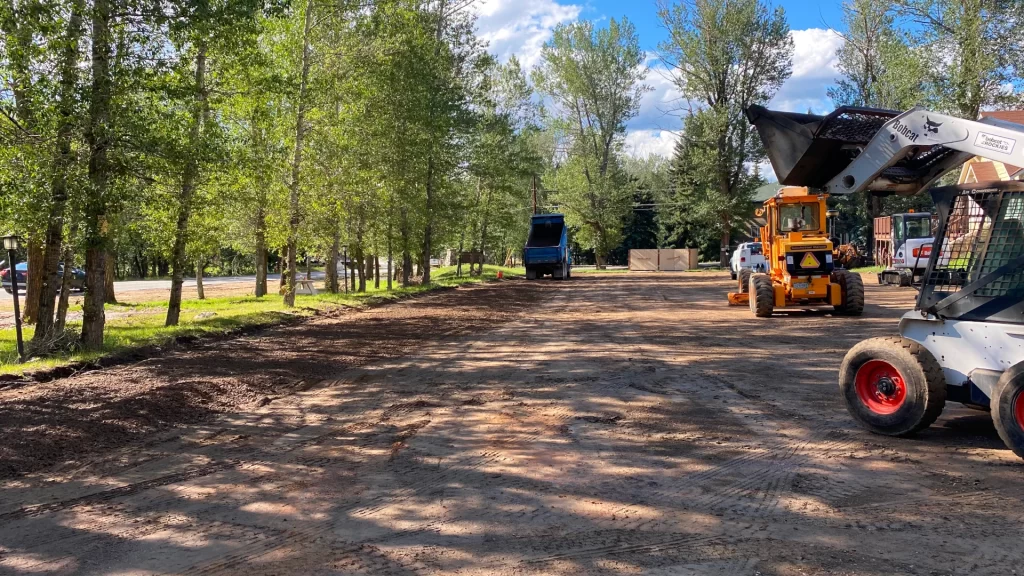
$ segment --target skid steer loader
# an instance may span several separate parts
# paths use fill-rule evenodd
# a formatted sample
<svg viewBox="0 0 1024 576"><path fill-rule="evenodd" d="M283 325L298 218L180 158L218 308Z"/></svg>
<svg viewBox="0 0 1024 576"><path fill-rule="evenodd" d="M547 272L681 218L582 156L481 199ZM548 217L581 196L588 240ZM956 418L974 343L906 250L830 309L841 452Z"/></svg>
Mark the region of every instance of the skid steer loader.
<svg viewBox="0 0 1024 576"><path fill-rule="evenodd" d="M760 238L769 268L766 273L754 273L749 269L742 269L738 275L738 291L727 294L730 305L749 305L752 313L759 317L770 317L777 307L831 305L837 313L860 316L864 307L864 291L860 276L837 268L834 261L834 246L828 236L826 194L812 193L805 187L786 187L765 202L764 207L757 211L757 216L765 219L766 223L760 230Z"/></svg>
<svg viewBox="0 0 1024 576"><path fill-rule="evenodd" d="M1024 182L993 182L935 188L930 191L938 212L938 225L914 312L907 313L899 323L899 336L866 340L849 351L840 366L839 388L850 414L863 426L874 433L901 437L925 429L937 419L948 400L990 410L995 427L1007 446L1024 459ZM746 111L764 143L781 184L814 187L832 195L860 192L913 195L930 187L939 178L974 156L991 157L1012 165L1024 165L1024 126L988 118L972 121L915 108L906 112L844 107L827 116L774 112L755 106Z"/></svg>

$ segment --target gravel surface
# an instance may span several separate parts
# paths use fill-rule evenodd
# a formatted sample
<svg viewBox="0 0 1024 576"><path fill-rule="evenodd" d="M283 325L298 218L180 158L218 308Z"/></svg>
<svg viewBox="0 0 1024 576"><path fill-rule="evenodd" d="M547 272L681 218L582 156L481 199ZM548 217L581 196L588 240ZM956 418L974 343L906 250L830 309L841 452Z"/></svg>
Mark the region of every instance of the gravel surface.
<svg viewBox="0 0 1024 576"><path fill-rule="evenodd" d="M838 398L837 369L844 352L862 338L894 333L898 316L912 304L914 291L869 285L864 318L837 318L823 312L791 311L763 321L725 303L727 274L596 275L565 282L509 282L464 288L336 318L324 318L43 385L0 391L8 479L0 488L0 572L72 574L385 574L722 574L773 575L1010 574L1024 566L1024 465L1000 444L987 415L951 405L933 428L910 440L875 437L854 426Z"/></svg>

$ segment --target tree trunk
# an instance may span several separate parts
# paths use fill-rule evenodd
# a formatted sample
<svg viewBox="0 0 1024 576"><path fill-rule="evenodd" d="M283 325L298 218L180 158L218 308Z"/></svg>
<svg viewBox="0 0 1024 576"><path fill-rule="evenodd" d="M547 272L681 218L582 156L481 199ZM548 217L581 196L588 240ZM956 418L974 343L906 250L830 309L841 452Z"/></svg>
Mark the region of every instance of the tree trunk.
<svg viewBox="0 0 1024 576"><path fill-rule="evenodd" d="M74 0L71 5L71 11L59 65L60 82L58 112L59 122L56 135L49 210L41 268L42 280L37 308L37 324L33 340L38 343L46 341L52 334L54 327L54 307L59 285L58 270L64 247L63 236L65 211L68 195L68 175L74 161L72 150L72 139L74 134L76 94L79 72L78 64L79 42L83 32L84 0ZM70 269L66 269L65 277L70 276Z"/></svg>
<svg viewBox="0 0 1024 576"><path fill-rule="evenodd" d="M391 291L393 287L392 283L394 274L393 271L393 258L391 232L391 224L389 221L388 228L387 253L387 261L388 263L387 268L388 272L387 277L387 290Z"/></svg>
<svg viewBox="0 0 1024 576"><path fill-rule="evenodd" d="M422 285L429 285L431 281L430 272L430 258L432 250L432 215L434 167L434 160L431 156L428 160L428 170L426 192L426 204L425 215L427 220L424 229L423 251L421 260L421 264L423 272L422 277Z"/></svg>
<svg viewBox="0 0 1024 576"><path fill-rule="evenodd" d="M488 212L489 202L491 195L491 189L489 186L484 199L483 208L481 228L481 233L479 245L479 257L477 275L482 276L486 250L486 246L488 222Z"/></svg>
<svg viewBox="0 0 1024 576"><path fill-rule="evenodd" d="M279 249L278 255L279 285L279 294L284 294L287 280L287 264L286 260L287 252L287 248L285 246L283 255Z"/></svg>
<svg viewBox="0 0 1024 576"><path fill-rule="evenodd" d="M105 300L105 258L108 240L104 226L106 210L106 198L109 186L110 172L108 149L111 143L110 134L110 107L114 85L110 70L110 62L112 55L112 41L110 27L112 18L110 0L94 0L91 18L92 32L91 36L92 78L89 117L86 134L90 157L88 170L89 182L85 206L86 246L86 292L83 315L82 344L86 350L98 350L102 347L105 322L104 304Z"/></svg>
<svg viewBox="0 0 1024 576"><path fill-rule="evenodd" d="M43 247L38 238L30 237L27 242L27 261L28 269L26 281L26 287L25 306L22 312L23 323L34 324L38 318L39 306L45 274L45 268L43 264L44 252Z"/></svg>
<svg viewBox="0 0 1024 576"><path fill-rule="evenodd" d="M116 274L116 254L112 251L108 251L105 257L105 273L104 277L105 289L105 304L117 304L116 295L114 289L114 285ZM108 235L109 238L109 230Z"/></svg>
<svg viewBox="0 0 1024 576"><path fill-rule="evenodd" d="M340 239L340 233L336 226L334 233L333 239L325 269L326 277L326 287L329 292L335 294L339 293L338 266L338 258Z"/></svg>
<svg viewBox="0 0 1024 576"><path fill-rule="evenodd" d="M63 258L63 263L64 273L61 282L61 287L54 325L54 333L59 333L65 331L71 286L71 279L73 275L74 263L74 247L70 239L74 237L75 231L73 226L68 238L65 242Z"/></svg>
<svg viewBox="0 0 1024 576"><path fill-rule="evenodd" d="M310 39L313 20L313 0L308 0L306 4L304 24L302 58L295 133L295 144L290 186L288 253L288 278L284 298L284 305L291 307L295 305L297 247L300 219L300 182L305 128L306 99L311 58Z"/></svg>
<svg viewBox="0 0 1024 576"><path fill-rule="evenodd" d="M268 258L266 242L266 210L262 204L257 208L256 219L256 281L255 296L262 297L267 295L268 286L267 275L267 262Z"/></svg>
<svg viewBox="0 0 1024 576"><path fill-rule="evenodd" d="M379 255L373 255L374 275L374 286L375 290L380 290L380 260Z"/></svg>
<svg viewBox="0 0 1024 576"><path fill-rule="evenodd" d="M353 293L357 291L357 267L355 261L355 250L351 250L349 260L346 264L347 275L349 280L350 289Z"/></svg>
<svg viewBox="0 0 1024 576"><path fill-rule="evenodd" d="M172 284L165 326L175 326L179 323L184 275L184 269L186 265L186 250L188 227L199 168L198 153L206 109L206 61L207 47L205 39L199 42L196 58L192 116L188 142L188 156L183 170L174 243L172 251Z"/></svg>
<svg viewBox="0 0 1024 576"><path fill-rule="evenodd" d="M197 295L199 300L205 300L205 294L203 282L203 276L205 265L204 259L198 259L196 263L196 279Z"/></svg>
<svg viewBox="0 0 1024 576"><path fill-rule="evenodd" d="M363 294L366 290L366 271L368 259L365 255L361 246L357 248L358 252L356 261L358 270L358 291Z"/></svg>
<svg viewBox="0 0 1024 576"><path fill-rule="evenodd" d="M407 211L404 206L401 213L402 217L401 231L403 249L402 272L402 286L407 288L410 284L410 276L412 265L412 259L409 250L409 224L407 216Z"/></svg>
<svg viewBox="0 0 1024 576"><path fill-rule="evenodd" d="M305 276L305 280L310 280L312 271L312 262L311 258L308 253L304 255L306 269Z"/></svg>
<svg viewBox="0 0 1024 576"><path fill-rule="evenodd" d="M720 266L724 269L730 267L730 255L729 251L731 239L730 228L730 221L726 216L722 222L720 258Z"/></svg>

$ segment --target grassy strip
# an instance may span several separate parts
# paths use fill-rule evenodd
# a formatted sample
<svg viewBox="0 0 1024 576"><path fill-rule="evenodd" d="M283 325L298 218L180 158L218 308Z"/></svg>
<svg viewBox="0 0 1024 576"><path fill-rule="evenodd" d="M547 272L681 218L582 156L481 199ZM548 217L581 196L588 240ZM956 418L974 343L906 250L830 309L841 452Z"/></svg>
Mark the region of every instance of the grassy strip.
<svg viewBox="0 0 1024 576"><path fill-rule="evenodd" d="M454 266L435 269L432 286L415 286L386 291L386 280L378 291L368 284L366 293L297 295L295 308L285 308L281 297L274 295L262 298L251 296L225 297L183 301L179 326L165 327L166 302L129 303L108 307L103 351L87 353L76 352L31 360L23 364L17 364L16 337L14 328L0 329L0 374L19 374L92 360L142 347L164 345L178 338L218 335L249 327L278 324L297 317L310 316L322 311L399 299L433 290L495 279L500 270L506 278L522 276L523 270L485 265L483 275L475 277L456 277ZM24 335L26 342L32 338L33 328L26 325ZM69 330L80 331L81 322L69 322Z"/></svg>
<svg viewBox="0 0 1024 576"><path fill-rule="evenodd" d="M885 266L872 266L868 267L855 268L851 270L852 272L865 274L874 273L879 273L885 270Z"/></svg>

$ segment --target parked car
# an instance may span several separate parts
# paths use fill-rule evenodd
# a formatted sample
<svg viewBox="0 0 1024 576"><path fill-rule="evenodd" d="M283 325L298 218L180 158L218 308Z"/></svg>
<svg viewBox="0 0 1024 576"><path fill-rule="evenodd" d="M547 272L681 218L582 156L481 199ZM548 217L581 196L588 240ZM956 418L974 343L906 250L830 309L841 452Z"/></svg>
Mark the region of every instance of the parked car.
<svg viewBox="0 0 1024 576"><path fill-rule="evenodd" d="M768 270L767 262L763 253L763 245L759 242L741 243L734 252L731 258L730 265L730 270L732 279L737 279L740 270L745 268L754 271L763 272Z"/></svg>
<svg viewBox="0 0 1024 576"><path fill-rule="evenodd" d="M70 280L70 286L73 291L83 292L85 288L85 279L86 275L83 269L73 268ZM15 268L19 290L24 290L27 281L28 265L25 261L16 265ZM7 293L13 293L11 278L11 272L9 268L4 268L0 273L0 283ZM64 268L62 264L58 269L58 278L63 278Z"/></svg>

